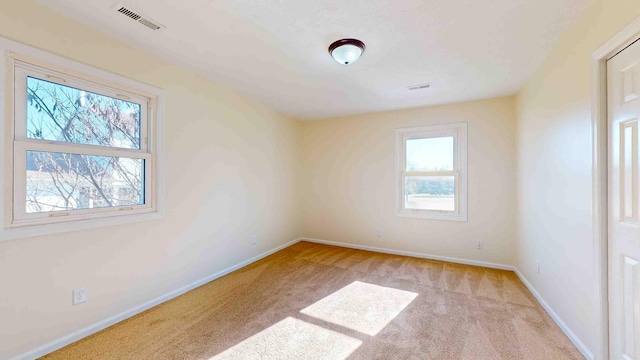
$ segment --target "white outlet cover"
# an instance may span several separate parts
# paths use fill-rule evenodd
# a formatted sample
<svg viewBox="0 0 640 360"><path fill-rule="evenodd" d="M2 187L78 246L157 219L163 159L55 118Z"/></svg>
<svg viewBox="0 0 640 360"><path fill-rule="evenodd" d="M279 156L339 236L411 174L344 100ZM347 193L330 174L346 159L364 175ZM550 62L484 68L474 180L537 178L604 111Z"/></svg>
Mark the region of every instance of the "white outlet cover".
<svg viewBox="0 0 640 360"><path fill-rule="evenodd" d="M78 288L73 290L73 296L72 301L73 305L77 305L83 303L87 301L86 289L84 288Z"/></svg>

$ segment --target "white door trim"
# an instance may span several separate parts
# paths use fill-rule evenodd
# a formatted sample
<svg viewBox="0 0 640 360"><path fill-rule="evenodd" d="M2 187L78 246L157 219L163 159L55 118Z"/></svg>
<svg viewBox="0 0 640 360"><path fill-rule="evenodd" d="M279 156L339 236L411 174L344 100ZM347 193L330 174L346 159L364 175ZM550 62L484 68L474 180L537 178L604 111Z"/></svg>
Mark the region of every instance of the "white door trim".
<svg viewBox="0 0 640 360"><path fill-rule="evenodd" d="M608 276L608 188L607 180L608 174L608 154L607 125L608 121L607 102L607 59L640 37L640 17L637 17L595 51L591 56L592 102L592 195L596 281L595 308L596 321L595 328L596 349L593 349L594 359L609 359Z"/></svg>

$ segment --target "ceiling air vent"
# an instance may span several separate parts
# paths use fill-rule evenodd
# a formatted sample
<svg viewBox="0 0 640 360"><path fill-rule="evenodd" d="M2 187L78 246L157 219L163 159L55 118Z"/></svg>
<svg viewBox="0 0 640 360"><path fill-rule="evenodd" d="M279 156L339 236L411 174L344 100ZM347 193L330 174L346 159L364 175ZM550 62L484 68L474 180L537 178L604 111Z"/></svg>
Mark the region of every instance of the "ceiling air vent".
<svg viewBox="0 0 640 360"><path fill-rule="evenodd" d="M427 89L431 87L432 85L429 83L424 83L426 84L421 84L409 86L406 88L411 91L416 90Z"/></svg>
<svg viewBox="0 0 640 360"><path fill-rule="evenodd" d="M134 20L138 20L142 17L141 16L134 12L130 10L125 7L120 7L117 11L133 19Z"/></svg>
<svg viewBox="0 0 640 360"><path fill-rule="evenodd" d="M147 17L142 16L139 12L135 11L128 7L124 6L120 4L116 4L113 8L119 13L153 30L158 30L164 28L163 26L152 20Z"/></svg>
<svg viewBox="0 0 640 360"><path fill-rule="evenodd" d="M141 18L138 22L152 29L153 30L158 30L162 27L161 26L145 18Z"/></svg>

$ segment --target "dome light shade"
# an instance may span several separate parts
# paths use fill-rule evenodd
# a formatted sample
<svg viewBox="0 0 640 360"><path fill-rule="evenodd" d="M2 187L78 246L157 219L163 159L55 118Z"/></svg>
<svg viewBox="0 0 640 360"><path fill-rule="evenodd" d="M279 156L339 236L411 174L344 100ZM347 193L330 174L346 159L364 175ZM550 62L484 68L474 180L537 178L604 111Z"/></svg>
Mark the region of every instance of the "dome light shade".
<svg viewBox="0 0 640 360"><path fill-rule="evenodd" d="M339 63L344 65L348 65L353 63L357 61L363 53L365 49L365 45L362 41L355 39L342 39L336 41L329 46L329 52L334 59Z"/></svg>

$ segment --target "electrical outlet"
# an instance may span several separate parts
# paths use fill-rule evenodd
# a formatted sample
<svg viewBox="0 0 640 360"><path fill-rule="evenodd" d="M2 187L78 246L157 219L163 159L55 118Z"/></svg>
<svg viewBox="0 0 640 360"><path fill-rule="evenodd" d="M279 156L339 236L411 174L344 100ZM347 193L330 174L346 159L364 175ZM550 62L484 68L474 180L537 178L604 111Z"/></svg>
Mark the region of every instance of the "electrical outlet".
<svg viewBox="0 0 640 360"><path fill-rule="evenodd" d="M73 305L77 305L83 303L87 301L87 296L86 289L84 288L78 288L73 290L73 297L72 301Z"/></svg>
<svg viewBox="0 0 640 360"><path fill-rule="evenodd" d="M540 261L536 260L536 271L539 275L540 273Z"/></svg>
<svg viewBox="0 0 640 360"><path fill-rule="evenodd" d="M482 250L483 248L483 243L482 241L478 241L476 245L476 247L478 250Z"/></svg>
<svg viewBox="0 0 640 360"><path fill-rule="evenodd" d="M251 244L254 245L257 243L257 235L253 235L252 237L251 235Z"/></svg>
<svg viewBox="0 0 640 360"><path fill-rule="evenodd" d="M376 234L377 237L382 237L382 231L381 229L377 229Z"/></svg>

